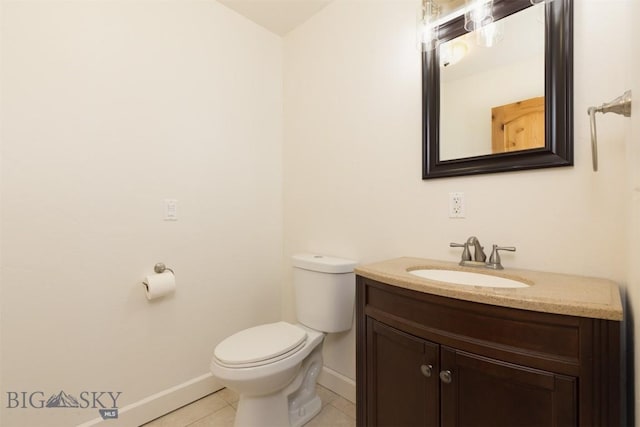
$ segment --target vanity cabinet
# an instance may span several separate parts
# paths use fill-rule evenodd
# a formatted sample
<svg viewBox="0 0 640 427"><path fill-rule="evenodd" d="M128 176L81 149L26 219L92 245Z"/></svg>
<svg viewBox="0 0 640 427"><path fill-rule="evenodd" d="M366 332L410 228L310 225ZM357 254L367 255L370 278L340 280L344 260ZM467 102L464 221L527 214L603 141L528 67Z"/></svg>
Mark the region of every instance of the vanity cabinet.
<svg viewBox="0 0 640 427"><path fill-rule="evenodd" d="M357 426L486 426L620 426L620 393L619 322L522 310L443 297L386 284L357 275Z"/></svg>

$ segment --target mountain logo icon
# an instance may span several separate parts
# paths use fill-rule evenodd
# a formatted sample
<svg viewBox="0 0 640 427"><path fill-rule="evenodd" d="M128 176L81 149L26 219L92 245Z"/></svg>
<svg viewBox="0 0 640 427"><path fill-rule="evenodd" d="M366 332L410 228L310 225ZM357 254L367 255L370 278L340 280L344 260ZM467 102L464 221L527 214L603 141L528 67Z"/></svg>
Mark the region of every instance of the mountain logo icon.
<svg viewBox="0 0 640 427"><path fill-rule="evenodd" d="M58 394L54 394L47 400L46 405L47 408L78 408L80 405L76 398L71 395L67 394L61 390Z"/></svg>

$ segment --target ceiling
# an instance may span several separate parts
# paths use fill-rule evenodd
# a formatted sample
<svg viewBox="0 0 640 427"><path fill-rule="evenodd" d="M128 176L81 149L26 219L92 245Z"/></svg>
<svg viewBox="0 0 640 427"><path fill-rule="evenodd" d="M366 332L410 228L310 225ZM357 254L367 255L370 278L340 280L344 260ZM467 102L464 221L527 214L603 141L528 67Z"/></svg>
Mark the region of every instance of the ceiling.
<svg viewBox="0 0 640 427"><path fill-rule="evenodd" d="M274 33L283 36L304 22L332 1L333 0L217 0L221 3Z"/></svg>

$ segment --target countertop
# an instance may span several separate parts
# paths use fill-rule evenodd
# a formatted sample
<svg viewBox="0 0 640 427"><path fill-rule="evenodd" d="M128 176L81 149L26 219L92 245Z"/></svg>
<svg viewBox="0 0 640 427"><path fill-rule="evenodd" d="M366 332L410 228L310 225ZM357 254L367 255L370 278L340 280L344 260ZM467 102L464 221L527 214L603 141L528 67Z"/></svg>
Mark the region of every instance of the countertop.
<svg viewBox="0 0 640 427"><path fill-rule="evenodd" d="M355 273L367 278L395 286L436 295L492 305L559 314L619 321L623 319L623 313L620 295L617 284L605 279L509 268L497 271L483 268L461 267L457 263L407 257L402 257L356 267ZM493 275L523 281L531 286L524 288L493 288L457 285L421 278L407 272L415 269L439 269L458 270Z"/></svg>

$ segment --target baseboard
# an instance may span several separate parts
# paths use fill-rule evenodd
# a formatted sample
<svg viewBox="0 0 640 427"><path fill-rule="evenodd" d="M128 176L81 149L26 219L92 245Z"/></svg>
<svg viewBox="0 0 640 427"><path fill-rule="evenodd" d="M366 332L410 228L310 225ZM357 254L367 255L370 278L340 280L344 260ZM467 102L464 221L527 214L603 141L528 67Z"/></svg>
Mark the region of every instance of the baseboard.
<svg viewBox="0 0 640 427"><path fill-rule="evenodd" d="M216 391L222 388L214 379L210 372L198 377L150 396L118 409L118 418L105 420L99 417L82 424L77 427L89 427L93 426L108 427L136 427L141 425Z"/></svg>
<svg viewBox="0 0 640 427"><path fill-rule="evenodd" d="M355 381L325 366L324 366L318 378L318 383L345 398L353 403L356 401L356 385Z"/></svg>

